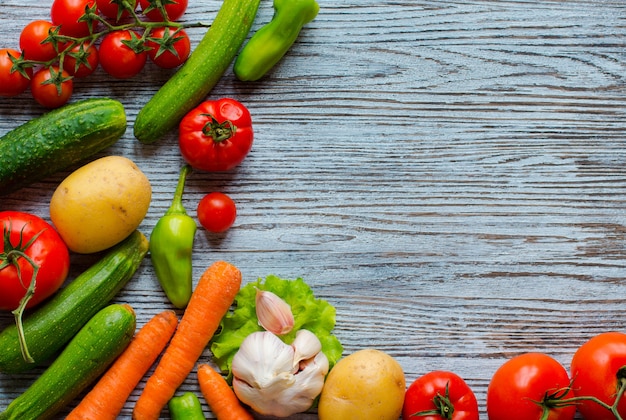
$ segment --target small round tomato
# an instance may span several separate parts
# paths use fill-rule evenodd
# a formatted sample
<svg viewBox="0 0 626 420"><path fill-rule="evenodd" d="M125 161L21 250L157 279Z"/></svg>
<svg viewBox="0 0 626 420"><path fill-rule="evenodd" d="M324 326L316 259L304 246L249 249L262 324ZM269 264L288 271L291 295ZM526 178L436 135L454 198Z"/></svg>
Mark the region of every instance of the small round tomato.
<svg viewBox="0 0 626 420"><path fill-rule="evenodd" d="M570 380L564 367L552 357L541 353L526 353L508 360L495 372L487 389L487 412L490 420L537 420L544 419L542 415L545 407L550 413L544 420L573 420L576 410L575 405L555 406L556 402L565 399L572 398L574 394L570 387Z"/></svg>
<svg viewBox="0 0 626 420"><path fill-rule="evenodd" d="M87 42L85 43L74 47L68 51L64 58L63 67L70 75L81 78L81 77L85 77L93 73L96 69L99 63L98 51L96 46Z"/></svg>
<svg viewBox="0 0 626 420"><path fill-rule="evenodd" d="M236 204L228 195L218 192L213 192L204 196L199 203L197 209L197 215L200 223L207 231L215 233L220 233L226 231L234 224L236 217Z"/></svg>
<svg viewBox="0 0 626 420"><path fill-rule="evenodd" d="M0 224L2 225L3 241L0 241L0 295L0 310L13 310L18 307L27 290L33 278L34 269L33 264L37 265L38 269L35 279L35 290L26 307L30 308L37 305L57 291L66 279L69 271L70 261L68 248L57 232L48 222L33 214L14 211L1 211L0 216Z"/></svg>
<svg viewBox="0 0 626 420"><path fill-rule="evenodd" d="M573 381L573 388L576 396L590 396L598 399L609 406L614 405L617 390L626 379L626 334L618 332L606 332L593 337L578 348L572 359L571 366L571 374ZM610 420L616 418L610 411L593 401L584 400L579 402L578 410L586 420ZM622 418L626 418L626 399L623 395L617 407L619 413Z"/></svg>
<svg viewBox="0 0 626 420"><path fill-rule="evenodd" d="M138 74L144 67L147 60L147 53L144 51L138 53L122 41L138 42L139 36L136 32L129 30L118 30L108 33L102 40L99 49L99 59L101 67L110 75L119 79L128 79Z"/></svg>
<svg viewBox="0 0 626 420"><path fill-rule="evenodd" d="M239 102L230 98L220 98L222 99L205 101L185 115L179 125L179 148L184 159L195 169L206 171L228 171L241 163L251 149L253 141L253 135L251 115L247 108Z"/></svg>
<svg viewBox="0 0 626 420"><path fill-rule="evenodd" d="M19 58L21 53L16 50L3 48L5 49L0 49L0 96L5 96L7 97L19 95L27 89L30 83L30 77L31 79L34 71L30 67L23 70L25 75L18 71L17 70L13 71L13 63L10 57Z"/></svg>
<svg viewBox="0 0 626 420"><path fill-rule="evenodd" d="M186 11L188 4L188 0L139 0L139 3L144 15L150 20L159 22L160 21L164 21L163 15L159 9L159 5L163 5L169 21L177 21Z"/></svg>
<svg viewBox="0 0 626 420"><path fill-rule="evenodd" d="M464 380L453 372L441 371L432 371L418 378L410 385L405 394L402 416L402 420L479 420L479 412L477 400L473 392ZM440 413L447 413L450 415L444 415Z"/></svg>
<svg viewBox="0 0 626 420"><path fill-rule="evenodd" d="M43 68L36 72L32 79L31 86L31 92L35 100L41 105L47 108L57 108L67 103L73 92L73 81L70 75L66 71L62 70L55 66L48 68Z"/></svg>
<svg viewBox="0 0 626 420"><path fill-rule="evenodd" d="M23 52L26 59L45 62L57 57L57 52L52 41L45 41L49 35L49 31L54 28L54 25L50 22L43 20L35 20L26 25L20 34L19 41L20 48Z"/></svg>
<svg viewBox="0 0 626 420"><path fill-rule="evenodd" d="M117 21L129 16L130 16L130 12L127 10L122 8L121 13L120 12L120 6L116 0L96 0L97 8L101 15L112 20ZM131 8L134 10L136 6L136 0L130 0L128 2Z"/></svg>
<svg viewBox="0 0 626 420"><path fill-rule="evenodd" d="M95 0L54 0L51 7L51 18L54 25L60 26L60 33L69 36L78 38L88 36L90 33L90 28L88 23L79 19L85 14L86 6L91 8L95 5ZM91 30L95 30L96 22L92 22Z"/></svg>
<svg viewBox="0 0 626 420"><path fill-rule="evenodd" d="M165 27L159 27L151 32L146 44L149 47L148 54L151 60L159 67L169 69L177 67L186 61L191 51L191 46L189 37L183 29L169 28L166 33Z"/></svg>

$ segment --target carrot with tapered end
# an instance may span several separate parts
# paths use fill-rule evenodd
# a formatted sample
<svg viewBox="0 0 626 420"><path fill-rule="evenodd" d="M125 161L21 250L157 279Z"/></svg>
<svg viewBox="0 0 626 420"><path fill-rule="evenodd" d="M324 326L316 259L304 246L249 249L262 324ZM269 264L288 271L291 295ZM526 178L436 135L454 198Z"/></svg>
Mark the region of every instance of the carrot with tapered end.
<svg viewBox="0 0 626 420"><path fill-rule="evenodd" d="M197 374L200 390L211 410L218 420L252 420L253 416L243 407L234 392L230 387L223 376L207 364L199 364Z"/></svg>
<svg viewBox="0 0 626 420"><path fill-rule="evenodd" d="M241 272L232 264L222 261L216 261L201 276L182 317L179 326L152 375L148 380L135 406L133 413L133 419L137 420L158 419L163 408L174 395L177 389L184 381L192 370L219 326L221 320L230 308L241 285Z"/></svg>
<svg viewBox="0 0 626 420"><path fill-rule="evenodd" d="M178 324L178 318L174 311L166 310L156 315L145 324L137 333L129 345L111 366L92 389L68 415L65 420L104 420L108 419L115 420L121 411L131 393L164 349L174 333Z"/></svg>

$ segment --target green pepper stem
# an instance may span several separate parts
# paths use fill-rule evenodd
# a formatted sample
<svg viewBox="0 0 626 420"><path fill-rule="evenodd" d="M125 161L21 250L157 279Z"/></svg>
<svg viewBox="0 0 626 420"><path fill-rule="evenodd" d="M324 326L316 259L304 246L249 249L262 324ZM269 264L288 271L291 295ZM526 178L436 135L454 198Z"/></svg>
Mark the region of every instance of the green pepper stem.
<svg viewBox="0 0 626 420"><path fill-rule="evenodd" d="M181 169L178 182L171 205L165 214L166 215L173 215L178 214L185 215L187 214L182 202L182 198L184 190L185 182L188 175L192 170L191 165L185 164Z"/></svg>

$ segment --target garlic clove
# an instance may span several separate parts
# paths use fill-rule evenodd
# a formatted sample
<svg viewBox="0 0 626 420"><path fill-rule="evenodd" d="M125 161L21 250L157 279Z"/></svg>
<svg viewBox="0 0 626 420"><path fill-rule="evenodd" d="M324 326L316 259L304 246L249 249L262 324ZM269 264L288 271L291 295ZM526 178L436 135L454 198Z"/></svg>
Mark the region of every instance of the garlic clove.
<svg viewBox="0 0 626 420"><path fill-rule="evenodd" d="M300 363L303 360L309 359L321 352L322 346L318 337L310 331L305 329L297 330L296 336L291 345L294 351L293 368L296 372Z"/></svg>
<svg viewBox="0 0 626 420"><path fill-rule="evenodd" d="M260 325L266 330L278 335L283 335L288 333L293 329L294 323L294 317L290 305L274 293L257 289L255 298L256 310L256 314Z"/></svg>

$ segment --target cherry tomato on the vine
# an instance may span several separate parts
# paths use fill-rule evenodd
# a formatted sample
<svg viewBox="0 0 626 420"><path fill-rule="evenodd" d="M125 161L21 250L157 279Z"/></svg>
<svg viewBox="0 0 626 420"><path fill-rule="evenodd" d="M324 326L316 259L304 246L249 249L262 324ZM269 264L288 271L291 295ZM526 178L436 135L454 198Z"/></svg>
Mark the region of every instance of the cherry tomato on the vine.
<svg viewBox="0 0 626 420"><path fill-rule="evenodd" d="M232 98L223 98L216 100L206 100L184 116L179 125L179 148L184 159L195 169L206 171L228 171L242 162L252 147L253 139L252 121L250 113L244 105Z"/></svg>
<svg viewBox="0 0 626 420"><path fill-rule="evenodd" d="M525 353L508 360L495 372L487 389L487 412L490 420L541 420L545 408L550 413L544 420L573 420L576 409L574 404L562 406L553 406L555 402L575 397L570 387L570 381L567 371L557 360L543 353Z"/></svg>
<svg viewBox="0 0 626 420"><path fill-rule="evenodd" d="M54 0L51 7L51 17L53 24L60 26L60 33L69 36L78 38L90 35L90 28L88 23L80 20L85 13L86 7L93 7L96 0ZM93 22L91 26L94 31L97 22Z"/></svg>
<svg viewBox="0 0 626 420"><path fill-rule="evenodd" d="M96 0L97 8L101 15L112 20L117 21L129 16L130 12L120 7L115 1L111 0ZM128 1L131 8L134 10L136 6L137 1L135 0Z"/></svg>
<svg viewBox="0 0 626 420"><path fill-rule="evenodd" d="M139 36L136 32L129 30L118 30L109 33L104 36L99 47L99 59L101 67L110 75L119 79L128 79L138 74L144 67L147 60L147 54L145 51L137 52L123 42L138 42Z"/></svg>
<svg viewBox="0 0 626 420"><path fill-rule="evenodd" d="M573 381L573 388L576 396L592 396L610 406L614 404L618 388L626 379L626 334L619 332L606 332L593 337L578 348L572 359L571 366L571 374ZM585 400L579 402L578 410L586 420L614 420L615 416L610 411L593 401ZM617 406L618 412L622 418L626 418L626 396L622 396Z"/></svg>
<svg viewBox="0 0 626 420"><path fill-rule="evenodd" d="M28 302L27 308L34 307L57 291L66 279L69 271L70 261L68 248L57 232L48 222L33 214L14 211L1 211L0 217L3 239L0 243L0 296L0 310L13 310L17 308L33 278L34 268L28 258L38 267L35 283L35 293Z"/></svg>
<svg viewBox="0 0 626 420"><path fill-rule="evenodd" d="M157 66L168 69L178 67L187 60L191 50L191 46L189 37L183 29L169 28L167 32L165 27L159 27L151 32L146 44L150 49L148 52L149 57ZM162 44L155 42L155 40L159 40Z"/></svg>
<svg viewBox="0 0 626 420"><path fill-rule="evenodd" d="M30 60L46 62L56 57L57 53L53 42L45 41L49 36L49 31L54 28L54 25L50 22L43 20L36 20L27 24L22 30L20 34L19 41L20 48L23 52L26 59Z"/></svg>
<svg viewBox="0 0 626 420"><path fill-rule="evenodd" d="M236 217L236 204L228 195L218 192L213 192L204 196L199 203L197 209L197 216L201 225L207 230L214 233L220 233L226 231L234 224Z"/></svg>
<svg viewBox="0 0 626 420"><path fill-rule="evenodd" d="M73 81L70 75L65 70L61 70L55 66L50 66L52 67L39 69L32 78L31 87L31 92L34 99L41 105L47 108L57 108L67 103L73 92Z"/></svg>
<svg viewBox="0 0 626 420"><path fill-rule="evenodd" d="M139 0L139 3L144 15L150 20L159 22L160 21L164 21L163 15L159 9L158 4L159 3L163 6L167 15L169 21L176 21L182 17L186 10L188 5L188 0Z"/></svg>
<svg viewBox="0 0 626 420"><path fill-rule="evenodd" d="M98 67L99 61L98 51L96 46L85 42L84 44L78 45L68 51L64 58L63 65L63 69L67 71L70 75L77 77L85 77L93 73L96 69Z"/></svg>
<svg viewBox="0 0 626 420"><path fill-rule="evenodd" d="M24 70L26 76L18 71L12 71L13 67L13 63L10 58L9 55L15 58L20 58L20 52L16 50L3 48L5 49L0 49L0 96L17 96L26 90L30 83L30 78L32 78L33 70L31 67Z"/></svg>
<svg viewBox="0 0 626 420"><path fill-rule="evenodd" d="M402 413L402 420L479 420L479 412L477 400L474 393L463 379L455 373L446 371L432 371L416 379L408 388L406 392Z"/></svg>

